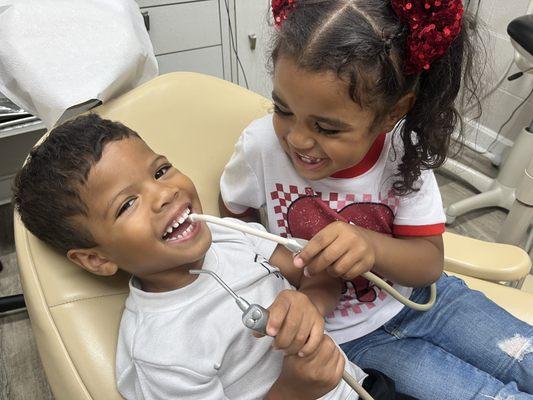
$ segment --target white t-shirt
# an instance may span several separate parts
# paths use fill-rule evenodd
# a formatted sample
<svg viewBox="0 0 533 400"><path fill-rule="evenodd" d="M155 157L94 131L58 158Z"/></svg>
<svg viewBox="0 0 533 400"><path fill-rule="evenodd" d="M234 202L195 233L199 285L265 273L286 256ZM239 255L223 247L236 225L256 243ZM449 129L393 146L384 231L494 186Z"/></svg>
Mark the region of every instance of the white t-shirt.
<svg viewBox="0 0 533 400"><path fill-rule="evenodd" d="M251 208L266 210L269 231L285 237L297 237L308 239L329 223L339 219L389 235L406 236L421 236L438 235L443 232L445 219L439 190L433 172L425 169L415 185L419 190L403 197L393 194L392 187L403 152L401 142L396 138L394 148L391 141L397 136L394 131L380 135L362 161L356 165L331 177L316 181L307 180L298 175L289 158L280 145L274 131L271 114L251 123L243 132L235 146L234 154L226 166L221 179L221 194L227 208L235 214L240 214ZM381 326L399 312L403 306L389 295L364 278L359 277L351 282L346 282L345 292L335 311L326 318L326 329L338 343L344 343L369 333ZM394 287L403 295L409 296L413 289L393 283Z"/></svg>
<svg viewBox="0 0 533 400"><path fill-rule="evenodd" d="M194 400L251 399L262 399L280 374L283 360L282 353L272 348L272 338L266 337L259 339L253 337L250 330L244 326L241 319L242 313L231 296L210 276L200 275L192 284L179 289L162 293L151 293L140 290L134 278L130 283L130 291L122 318L117 348L116 367L117 386L121 394L127 399L187 399ZM205 257L203 268L216 272L237 294L250 302L269 307L280 291L292 288L278 270L267 262L275 248L275 243L210 224L213 242ZM358 399L355 393L342 380L337 388L322 398L327 399ZM366 375L359 368L347 361L346 365L349 373L361 382Z"/></svg>

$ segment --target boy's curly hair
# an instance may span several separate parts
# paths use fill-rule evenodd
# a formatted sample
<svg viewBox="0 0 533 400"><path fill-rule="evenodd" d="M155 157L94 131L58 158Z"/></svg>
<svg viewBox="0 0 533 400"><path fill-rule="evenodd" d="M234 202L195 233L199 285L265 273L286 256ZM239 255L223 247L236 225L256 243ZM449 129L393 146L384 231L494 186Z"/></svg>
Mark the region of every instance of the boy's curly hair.
<svg viewBox="0 0 533 400"><path fill-rule="evenodd" d="M87 207L80 195L80 189L85 185L92 166L100 160L105 145L109 142L131 137L139 137L137 133L120 123L104 119L95 114L90 114L77 117L53 129L42 143L38 145L31 151L25 164L16 176L13 187L13 203L27 229L44 242L65 253L70 249L94 247L96 244L91 235L85 227L74 220L75 216L88 214Z"/></svg>
<svg viewBox="0 0 533 400"><path fill-rule="evenodd" d="M463 103L472 102L479 112L479 103L476 92L479 79L473 64L476 60L473 41L479 38L475 23L467 12L463 15L461 32L448 49L445 55L431 63L430 70L408 76L404 72L406 41L409 31L407 26L399 20L389 1L377 0L299 0L275 34L272 46L271 59L274 65L279 57L288 56L302 69L313 72L332 71L349 84L349 96L361 106L370 108L379 116L384 116L399 99L411 91L417 96L412 108L404 118L400 133L405 151L393 186L397 194L405 194L417 190L414 184L420 175L422 169L436 168L444 162L449 148L451 136L457 124L462 122L455 106L456 99L463 83ZM380 122L378 116L374 123Z"/></svg>

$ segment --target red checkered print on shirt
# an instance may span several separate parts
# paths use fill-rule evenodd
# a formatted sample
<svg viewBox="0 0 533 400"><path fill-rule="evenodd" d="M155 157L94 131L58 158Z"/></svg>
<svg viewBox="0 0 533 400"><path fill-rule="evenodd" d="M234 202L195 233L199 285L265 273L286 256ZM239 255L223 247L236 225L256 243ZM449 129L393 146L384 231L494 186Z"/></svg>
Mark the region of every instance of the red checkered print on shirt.
<svg viewBox="0 0 533 400"><path fill-rule="evenodd" d="M276 216L276 222L281 236L286 237L290 236L288 232L287 215L288 208L292 202L301 197L306 196L311 196L316 195L326 202L331 209L339 211L348 205L356 202L365 203L369 203L373 202L387 205L395 213L399 204L399 199L389 191L386 195L378 194L378 197L371 194L347 194L343 197L337 193L331 192L328 196L324 196L319 192L314 192L312 188L308 187L299 188L295 185L284 185L280 183L275 183L275 190L270 193L273 205L273 210Z"/></svg>

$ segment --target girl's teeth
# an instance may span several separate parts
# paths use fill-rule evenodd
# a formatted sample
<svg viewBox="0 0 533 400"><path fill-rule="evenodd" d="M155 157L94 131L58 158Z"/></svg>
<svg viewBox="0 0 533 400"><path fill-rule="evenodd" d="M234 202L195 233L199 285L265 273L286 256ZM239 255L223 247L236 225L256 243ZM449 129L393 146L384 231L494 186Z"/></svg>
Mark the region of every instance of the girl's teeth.
<svg viewBox="0 0 533 400"><path fill-rule="evenodd" d="M172 227L168 227L166 231L168 233L172 233Z"/></svg>
<svg viewBox="0 0 533 400"><path fill-rule="evenodd" d="M178 236L178 240L179 239L183 238L183 235L179 234Z"/></svg>
<svg viewBox="0 0 533 400"><path fill-rule="evenodd" d="M174 227L172 228L177 228L178 227L180 223L176 222L174 222L172 226Z"/></svg>
<svg viewBox="0 0 533 400"><path fill-rule="evenodd" d="M180 224L181 224L185 221L185 217L181 216L183 217L180 217L178 221L179 223Z"/></svg>

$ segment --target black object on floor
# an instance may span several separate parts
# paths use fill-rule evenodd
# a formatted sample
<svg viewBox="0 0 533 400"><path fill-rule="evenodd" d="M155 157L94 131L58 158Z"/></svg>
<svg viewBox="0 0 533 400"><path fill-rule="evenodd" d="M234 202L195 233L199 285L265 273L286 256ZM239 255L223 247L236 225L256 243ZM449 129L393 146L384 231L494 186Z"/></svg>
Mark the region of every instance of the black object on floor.
<svg viewBox="0 0 533 400"><path fill-rule="evenodd" d="M417 400L415 398L396 392L395 388L395 384L393 380L379 371L371 369L363 369L369 376L363 380L363 388L376 400Z"/></svg>
<svg viewBox="0 0 533 400"><path fill-rule="evenodd" d="M10 296L0 297L0 314L6 312L24 308L26 307L23 295L20 294Z"/></svg>

